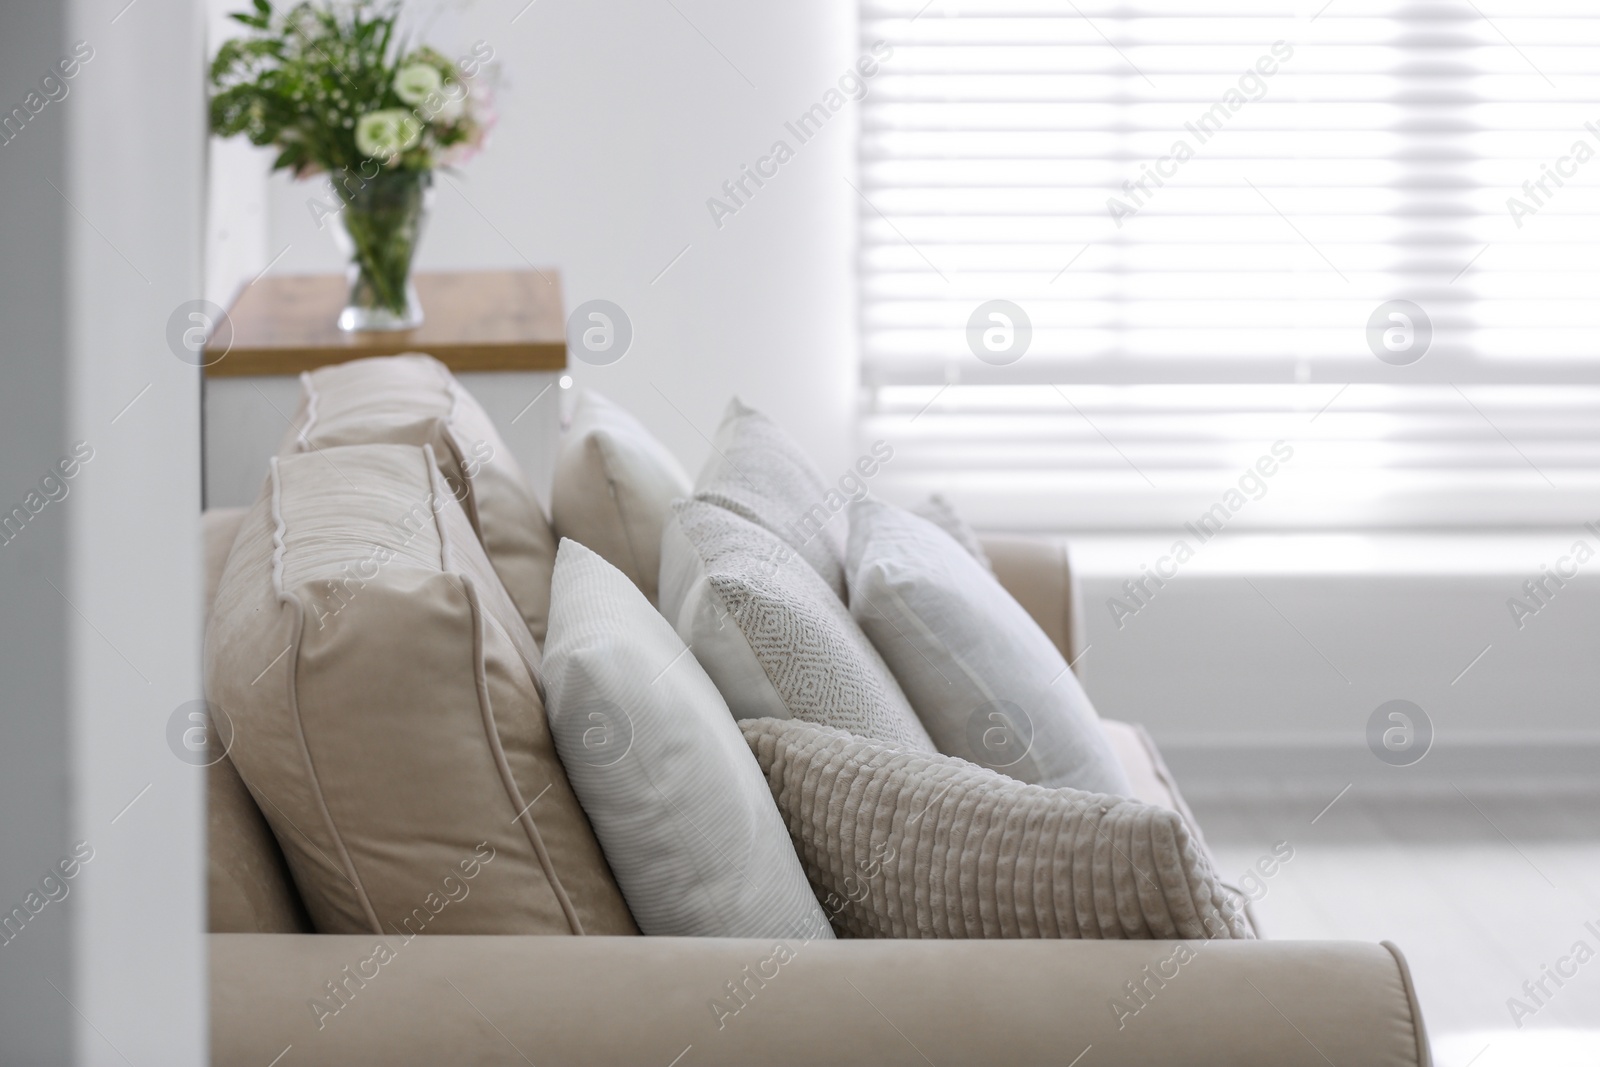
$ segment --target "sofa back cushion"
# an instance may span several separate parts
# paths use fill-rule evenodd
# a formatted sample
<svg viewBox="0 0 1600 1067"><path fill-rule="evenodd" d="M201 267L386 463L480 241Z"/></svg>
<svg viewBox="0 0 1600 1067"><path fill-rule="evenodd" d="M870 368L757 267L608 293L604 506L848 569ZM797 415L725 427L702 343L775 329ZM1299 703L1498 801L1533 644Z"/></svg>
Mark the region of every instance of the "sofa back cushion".
<svg viewBox="0 0 1600 1067"><path fill-rule="evenodd" d="M301 406L279 449L281 455L320 451L344 445L373 444L431 445L448 488L457 496L498 577L537 642L543 642L556 543L540 504L511 452L481 406L440 362L424 354L359 359L302 374Z"/></svg>
<svg viewBox="0 0 1600 1067"><path fill-rule="evenodd" d="M278 839L316 930L326 933L632 934L636 929L556 755L543 712L537 648L452 494L431 447L368 445L329 448L274 458L264 493L246 516L222 578L207 637L207 697L233 724L231 758Z"/></svg>
<svg viewBox="0 0 1600 1067"><path fill-rule="evenodd" d="M291 879L283 854L227 753L232 737L230 723L212 721L206 730L208 931L214 933L310 933L311 925ZM209 625L211 609L230 551L248 508L210 508L202 514L203 584L202 626Z"/></svg>
<svg viewBox="0 0 1600 1067"><path fill-rule="evenodd" d="M551 495L552 521L557 538L569 538L587 547L626 575L654 606L658 603L661 535L673 500L690 495L690 479L674 456L633 415L591 390L581 391L570 424L564 432L555 468Z"/></svg>

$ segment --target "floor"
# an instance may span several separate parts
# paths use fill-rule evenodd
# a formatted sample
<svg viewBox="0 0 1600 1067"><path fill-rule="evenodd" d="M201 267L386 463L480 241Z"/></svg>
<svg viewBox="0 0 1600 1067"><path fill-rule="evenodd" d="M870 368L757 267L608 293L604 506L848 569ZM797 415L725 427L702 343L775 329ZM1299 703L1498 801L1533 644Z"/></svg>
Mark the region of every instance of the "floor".
<svg viewBox="0 0 1600 1067"><path fill-rule="evenodd" d="M1213 796L1188 798L1225 877L1234 880L1285 841L1294 854L1251 888L1259 923L1273 939L1346 938L1395 941L1409 960L1439 1067L1600 1067L1600 786L1594 793L1537 793L1381 795L1357 787L1339 796ZM1544 978L1547 993L1526 994L1522 983ZM1559 967L1574 975L1557 984L1542 969ZM1572 950L1580 940L1592 951L1579 963ZM1519 999L1528 1009L1514 1018L1510 998Z"/></svg>

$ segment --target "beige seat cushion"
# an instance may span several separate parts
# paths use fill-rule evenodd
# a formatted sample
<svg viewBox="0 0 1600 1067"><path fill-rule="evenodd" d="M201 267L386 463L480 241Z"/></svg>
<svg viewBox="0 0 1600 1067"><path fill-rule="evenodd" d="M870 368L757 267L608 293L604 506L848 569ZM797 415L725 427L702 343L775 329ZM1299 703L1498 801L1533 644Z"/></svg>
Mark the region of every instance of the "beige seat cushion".
<svg viewBox="0 0 1600 1067"><path fill-rule="evenodd" d="M324 933L634 933L635 927L559 762L546 724L537 674L538 651L427 447L368 444L276 457L262 497L247 514L224 573L207 637L208 699L225 710L235 729L231 757L278 838L315 927Z"/></svg>
<svg viewBox="0 0 1600 1067"><path fill-rule="evenodd" d="M675 457L630 414L590 389L579 393L571 423L564 432L556 463L552 491L552 522L557 538L569 538L594 551L628 577L654 606L658 603L661 537L673 500L690 495L692 482Z"/></svg>
<svg viewBox="0 0 1600 1067"><path fill-rule="evenodd" d="M934 745L886 664L824 580L779 538L761 526L699 498L678 502L663 536L661 610L710 675L736 718L791 717L844 729L920 751L935 752Z"/></svg>
<svg viewBox="0 0 1600 1067"><path fill-rule="evenodd" d="M813 887L840 936L914 938L1249 938L1251 927L1216 878L1205 853L1177 813L1119 797L1025 784L953 757L906 752L838 731L793 720L757 719L741 723L790 831Z"/></svg>
<svg viewBox="0 0 1600 1067"><path fill-rule="evenodd" d="M765 415L745 405L736 397L730 401L713 442L713 450L695 483L696 497L716 504L765 529L788 544L818 573L835 596L842 600L845 595L843 553L846 495L825 483L817 468L790 435Z"/></svg>
<svg viewBox="0 0 1600 1067"><path fill-rule="evenodd" d="M482 407L440 362L423 354L358 359L303 374L301 405L278 451L284 455L362 444L432 445L448 488L460 501L499 578L538 643L544 639L555 541L541 506L514 457Z"/></svg>

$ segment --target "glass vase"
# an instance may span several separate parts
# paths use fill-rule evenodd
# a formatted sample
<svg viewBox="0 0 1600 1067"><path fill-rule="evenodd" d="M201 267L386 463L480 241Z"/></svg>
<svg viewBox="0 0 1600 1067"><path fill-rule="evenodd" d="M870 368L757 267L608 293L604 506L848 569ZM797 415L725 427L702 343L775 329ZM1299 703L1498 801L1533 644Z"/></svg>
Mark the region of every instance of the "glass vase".
<svg viewBox="0 0 1600 1067"><path fill-rule="evenodd" d="M337 233L341 250L350 258L348 299L337 323L345 331L373 331L411 329L422 324L424 315L409 275L433 193L431 171L385 171L353 188L336 181L335 188L342 203Z"/></svg>

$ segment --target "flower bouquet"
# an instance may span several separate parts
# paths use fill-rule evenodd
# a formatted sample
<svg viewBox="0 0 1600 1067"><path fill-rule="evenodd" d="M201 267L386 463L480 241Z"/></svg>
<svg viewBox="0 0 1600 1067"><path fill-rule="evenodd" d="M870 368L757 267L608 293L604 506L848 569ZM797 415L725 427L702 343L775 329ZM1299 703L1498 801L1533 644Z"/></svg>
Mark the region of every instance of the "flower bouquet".
<svg viewBox="0 0 1600 1067"><path fill-rule="evenodd" d="M342 243L350 257L350 294L338 323L345 330L406 329L420 324L423 315L409 276L431 191L433 170L463 162L482 146L492 119L478 77L494 53L481 42L456 63L429 47L407 48L397 37L399 0L309 0L278 10L267 0L252 0L254 9L229 16L253 32L222 44L211 66L210 128L219 136L245 135L253 144L278 148L273 169L290 169L298 179L326 173L336 196Z"/></svg>

